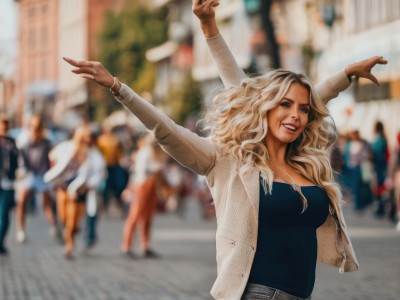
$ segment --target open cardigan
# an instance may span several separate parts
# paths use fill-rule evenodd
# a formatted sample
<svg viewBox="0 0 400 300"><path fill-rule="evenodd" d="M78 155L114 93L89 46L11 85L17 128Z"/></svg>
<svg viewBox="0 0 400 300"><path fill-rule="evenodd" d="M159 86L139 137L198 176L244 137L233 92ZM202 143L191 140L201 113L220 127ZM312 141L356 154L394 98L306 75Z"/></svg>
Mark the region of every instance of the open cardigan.
<svg viewBox="0 0 400 300"><path fill-rule="evenodd" d="M216 257L218 274L211 291L212 296L216 299L240 299L246 286L256 249L258 222L259 200L259 173L256 169L244 171L233 158L223 155L218 144L209 138L201 137L187 129L176 124L164 114L142 98L126 85L122 84L120 95L115 97L147 127L153 133L155 138L162 148L180 163L198 174L205 175L215 204L217 222L216 243ZM351 244L341 210L330 214L323 225L317 229L318 251L318 261L336 266L342 271L353 271L358 269L358 263ZM240 70L221 36L207 40L213 56L216 61L221 73L230 75L221 77L226 86L237 84L245 74ZM349 79L343 70L323 83L315 87L320 97L325 103L336 96L350 85Z"/></svg>

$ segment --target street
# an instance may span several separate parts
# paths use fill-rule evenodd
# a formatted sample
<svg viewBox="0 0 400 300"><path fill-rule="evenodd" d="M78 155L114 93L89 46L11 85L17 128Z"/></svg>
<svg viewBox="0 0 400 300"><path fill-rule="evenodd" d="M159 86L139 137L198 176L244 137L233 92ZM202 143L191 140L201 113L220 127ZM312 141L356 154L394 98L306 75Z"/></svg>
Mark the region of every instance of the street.
<svg viewBox="0 0 400 300"><path fill-rule="evenodd" d="M49 229L40 211L34 216L29 216L27 233L29 241L21 246L15 242L15 218L14 214L11 233L8 237L8 244L11 254L7 257L0 257L0 300L125 300L138 299L159 300L180 299L184 300L211 299L209 292L216 276L215 249L214 235L216 226L215 221L202 221L196 202L190 202L185 220L174 215L158 215L153 230L153 247L162 257L157 259L138 258L133 260L121 256L119 249L123 222L120 218L102 217L99 222L99 242L89 255L83 255L83 237L79 235L75 260L64 260L62 246L49 237ZM329 266L319 265L313 299L322 300L360 299L400 300L400 233L395 231L394 225L385 220L375 220L368 211L363 215L355 215L346 207L345 214L355 250L360 263L360 270L354 273L340 274L337 269Z"/></svg>

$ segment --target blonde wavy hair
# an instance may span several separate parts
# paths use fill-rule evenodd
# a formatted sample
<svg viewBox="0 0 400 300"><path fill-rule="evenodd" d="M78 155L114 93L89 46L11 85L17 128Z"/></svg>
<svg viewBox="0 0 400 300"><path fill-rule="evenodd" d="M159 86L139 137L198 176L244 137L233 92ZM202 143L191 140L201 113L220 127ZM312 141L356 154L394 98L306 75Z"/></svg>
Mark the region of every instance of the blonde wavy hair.
<svg viewBox="0 0 400 300"><path fill-rule="evenodd" d="M330 151L333 143L332 134L332 124L325 119L329 114L327 109L318 96L311 82L305 75L283 70L275 70L260 76L244 79L241 84L219 92L213 100L203 119L206 128L210 133L211 138L220 145L223 153L232 156L240 166L243 171L250 168L258 169L263 181L264 189L271 194L274 175L269 165L269 154L264 142L268 131L268 121L267 112L277 106L292 84L296 83L306 88L310 93L310 107L309 118L307 126L297 139L288 145L285 158L288 164L299 173L326 191L331 204L336 211L342 198L341 190L335 181L330 161ZM307 201L300 191L304 211L307 207Z"/></svg>

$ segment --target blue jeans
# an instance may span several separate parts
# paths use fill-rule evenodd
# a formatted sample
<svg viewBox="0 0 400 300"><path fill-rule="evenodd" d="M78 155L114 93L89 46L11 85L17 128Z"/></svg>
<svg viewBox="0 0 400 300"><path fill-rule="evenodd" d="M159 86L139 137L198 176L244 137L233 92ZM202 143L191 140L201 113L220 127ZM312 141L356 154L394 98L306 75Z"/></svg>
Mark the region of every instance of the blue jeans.
<svg viewBox="0 0 400 300"><path fill-rule="evenodd" d="M303 298L291 295L284 292L280 290L261 285L251 283L247 285L245 290L242 296L241 300L311 300L311 297L305 298Z"/></svg>
<svg viewBox="0 0 400 300"><path fill-rule="evenodd" d="M110 198L110 193L113 193L115 197L118 202L118 204L122 206L122 202L120 197L127 184L129 179L129 172L119 165L113 166L107 166L107 176L103 193L103 203L106 209L108 207Z"/></svg>
<svg viewBox="0 0 400 300"><path fill-rule="evenodd" d="M97 215L93 216L86 215L86 247L89 248L93 247L95 244L97 239L96 228L97 219Z"/></svg>
<svg viewBox="0 0 400 300"><path fill-rule="evenodd" d="M14 201L14 190L4 190L0 189L0 248L4 248L4 241L8 231L9 227L10 219L9 214L10 211L13 207L15 202Z"/></svg>

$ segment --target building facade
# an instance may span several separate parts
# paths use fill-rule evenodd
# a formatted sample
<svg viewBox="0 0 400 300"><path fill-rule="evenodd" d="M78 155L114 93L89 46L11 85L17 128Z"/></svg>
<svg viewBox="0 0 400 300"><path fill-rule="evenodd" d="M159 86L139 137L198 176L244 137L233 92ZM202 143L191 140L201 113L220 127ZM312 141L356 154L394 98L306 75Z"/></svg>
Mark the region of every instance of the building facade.
<svg viewBox="0 0 400 300"><path fill-rule="evenodd" d="M101 0L16 0L19 12L18 59L16 86L17 109L16 114L18 122L22 124L23 116L28 116L33 113L38 113L55 123L60 122L69 109L84 105L90 100L90 96L94 89L86 82L70 73L71 68L62 60L63 55L84 60L93 60L98 52L97 35L103 24L105 12L111 9L120 9L123 1Z"/></svg>
<svg viewBox="0 0 400 300"><path fill-rule="evenodd" d="M99 91L99 87L71 73L71 67L60 58L65 56L82 60L95 60L99 52L98 35L103 26L105 13L110 10L118 10L122 8L123 0L59 0L59 33L58 37L59 49L59 53L58 66L59 70L58 91L54 113L54 118L61 126L68 127L72 127L83 119L90 117L90 103L93 94Z"/></svg>
<svg viewBox="0 0 400 300"><path fill-rule="evenodd" d="M355 129L360 130L362 136L369 140L373 139L373 126L376 121L382 121L386 127L387 135L391 144L395 143L395 137L400 128L400 121L399 117L400 111L400 2L396 0L384 0L380 1L368 0L352 0L330 1L319 1L320 6L331 5L335 12L336 17L331 30L331 42L321 55L318 66L318 73L320 81L334 72L350 63L364 59L375 55L382 56L389 61L388 65L375 67L373 72L381 83L380 88L366 80L360 80L355 83L350 93L344 94L342 98L338 100L333 113L339 127L343 131Z"/></svg>
<svg viewBox="0 0 400 300"><path fill-rule="evenodd" d="M58 32L58 0L18 0L19 14L18 47L16 85L16 119L17 123L22 123L24 114L40 113L48 117L51 112L50 107L55 95L58 77L58 44L57 40Z"/></svg>

